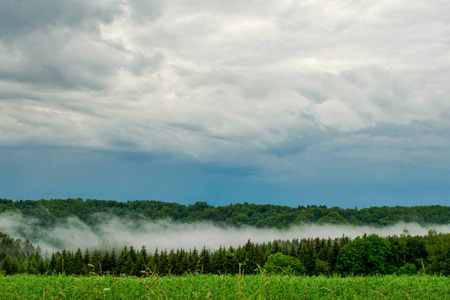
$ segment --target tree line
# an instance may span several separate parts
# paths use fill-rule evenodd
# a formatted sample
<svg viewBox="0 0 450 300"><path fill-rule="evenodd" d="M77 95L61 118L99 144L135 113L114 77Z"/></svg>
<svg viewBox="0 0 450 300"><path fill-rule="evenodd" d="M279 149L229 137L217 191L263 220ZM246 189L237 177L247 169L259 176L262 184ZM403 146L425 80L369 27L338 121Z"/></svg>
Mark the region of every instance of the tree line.
<svg viewBox="0 0 450 300"><path fill-rule="evenodd" d="M144 246L140 249L136 249L132 246L126 246L119 251L82 250L72 251L65 250L50 253L32 245L28 240L24 241L12 238L0 232L0 273L7 275L23 273L82 275L110 275L142 276L150 274L157 275L182 275L188 273L223 274L254 274L259 272L307 275L334 275L415 274L419 271L425 269L427 273L433 274L450 275L450 233L438 233L432 229L426 236L410 236L406 230L402 235L383 237L374 234L366 235L352 239L346 236L334 239L328 238L277 240L260 244L249 241L245 244L236 248L223 246L218 249L160 249L150 253Z"/></svg>
<svg viewBox="0 0 450 300"><path fill-rule="evenodd" d="M124 217L129 217L135 220L154 220L169 219L174 222L183 223L206 221L213 223L219 226L248 226L274 228L285 228L306 223L327 224L347 224L359 226L363 225L383 227L401 222L415 222L422 225L427 224L450 224L450 206L416 206L408 207L400 206L390 207L386 206L365 208L345 208L334 207L328 208L324 205L300 205L296 207L262 204L237 203L224 206L212 206L205 202L198 202L187 206L182 204L148 200L121 202L109 200L78 199L23 200L15 201L7 199L0 199L0 214L13 211L21 213L24 217L33 217L38 219L41 226L51 226L57 222L71 216L77 217L89 225L95 225L99 220L96 216L100 213L106 213L111 216Z"/></svg>

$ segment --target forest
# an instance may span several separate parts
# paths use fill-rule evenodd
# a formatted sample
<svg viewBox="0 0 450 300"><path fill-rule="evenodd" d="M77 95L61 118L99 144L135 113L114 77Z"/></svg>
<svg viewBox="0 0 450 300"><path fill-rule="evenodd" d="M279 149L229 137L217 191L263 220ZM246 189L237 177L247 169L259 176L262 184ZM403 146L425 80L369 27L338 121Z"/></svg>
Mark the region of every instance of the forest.
<svg viewBox="0 0 450 300"><path fill-rule="evenodd" d="M406 228L402 234L390 236L364 235L353 238L343 235L339 238L306 238L287 240L274 240L258 243L249 240L243 245L211 249L204 247L185 249L181 247L157 249L151 253L144 247L137 249L130 245L123 245L119 248L101 249L64 249L48 252L26 239L13 238L6 233L0 233L0 272L7 275L22 273L83 275L98 274L142 276L146 274L164 274L179 275L196 273L211 274L252 274L267 272L303 275L334 275L415 274L423 268L430 274L450 275L450 234L429 230L427 235L411 236ZM11 212L19 213L25 218L35 218L41 228L50 228L60 221L72 217L78 218L93 229L98 221L98 214L132 218L136 220L170 220L176 223L184 223L206 221L218 226L239 227L244 226L282 228L302 224L349 224L357 226L366 225L381 227L398 222L416 222L420 224L450 224L450 207L442 206L396 207L375 207L355 209L309 205L294 208L285 206L250 204L246 203L215 207L203 202L187 205L155 201L134 201L124 202L83 199L26 200L14 201L0 198L0 215L6 215Z"/></svg>
<svg viewBox="0 0 450 300"><path fill-rule="evenodd" d="M197 273L208 274L256 274L261 272L300 275L337 275L416 274L423 268L429 274L450 275L450 234L430 230L426 236L410 236L407 231L398 236L381 237L374 234L361 236L354 239L345 236L341 238L331 239L318 238L312 239L277 240L259 244L249 241L243 246L214 249L156 249L154 253L149 253L144 246L140 249L125 246L117 251L113 249L106 251L95 250L59 251L51 253L43 251L26 240L14 239L0 232L0 272L6 275L25 273L29 274L104 275L144 276L149 275L181 275Z"/></svg>
<svg viewBox="0 0 450 300"><path fill-rule="evenodd" d="M71 216L75 217L90 225L95 225L98 220L96 216L100 213L106 213L111 216L129 217L135 220L162 220L166 219L179 223L207 221L219 226L253 226L259 228L285 228L296 225L307 224L343 224L360 226L364 225L380 227L391 225L401 222L414 222L422 225L431 224L450 224L450 206L397 206L393 207L347 208L332 207L328 208L324 205L300 205L296 207L262 204L239 203L216 207L204 202L197 202L188 206L176 203L143 200L123 202L102 200L75 198L77 199L25 200L14 201L7 199L0 199L0 214L8 212L19 212L25 217L33 217L38 219L41 226L51 226L58 221Z"/></svg>

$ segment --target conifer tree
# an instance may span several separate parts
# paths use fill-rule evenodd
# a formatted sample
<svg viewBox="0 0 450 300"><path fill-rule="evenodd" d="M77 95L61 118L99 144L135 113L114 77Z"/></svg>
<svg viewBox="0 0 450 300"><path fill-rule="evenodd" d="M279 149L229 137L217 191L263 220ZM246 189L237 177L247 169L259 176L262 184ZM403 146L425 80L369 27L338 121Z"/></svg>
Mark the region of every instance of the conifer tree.
<svg viewBox="0 0 450 300"><path fill-rule="evenodd" d="M140 272L146 272L146 271L148 256L147 252L144 245L141 250L142 251L139 251L136 262L136 271L135 273L140 276L143 274Z"/></svg>
<svg viewBox="0 0 450 300"><path fill-rule="evenodd" d="M131 245L129 249L130 258L133 263L136 263L137 259L137 253L132 245Z"/></svg>
<svg viewBox="0 0 450 300"><path fill-rule="evenodd" d="M12 275L16 273L18 268L17 263L17 262L9 257L9 255L6 255L1 266L5 273L5 275Z"/></svg>
<svg viewBox="0 0 450 300"><path fill-rule="evenodd" d="M83 253L82 252L80 248L78 248L74 255L73 259L72 270L71 274L79 275L86 274L87 272L86 266L84 263Z"/></svg>
<svg viewBox="0 0 450 300"><path fill-rule="evenodd" d="M272 248L270 253L273 254L275 254L282 251L278 241L276 240L275 240L272 245Z"/></svg>
<svg viewBox="0 0 450 300"><path fill-rule="evenodd" d="M168 271L170 274L179 275L180 273L179 267L178 258L176 254L173 249L172 249L169 254L167 260L167 265Z"/></svg>
<svg viewBox="0 0 450 300"><path fill-rule="evenodd" d="M214 252L212 258L212 268L214 273L223 274L227 273L226 264L227 263L226 256L226 250L221 246L220 245L219 249Z"/></svg>
<svg viewBox="0 0 450 300"><path fill-rule="evenodd" d="M109 257L108 265L112 274L118 275L119 274L115 273L117 262L115 249L113 248Z"/></svg>
<svg viewBox="0 0 450 300"><path fill-rule="evenodd" d="M43 274L45 273L44 262L41 256L40 252L34 252L36 253L30 255L28 261L28 272L32 273L31 274L35 273L39 274Z"/></svg>
<svg viewBox="0 0 450 300"><path fill-rule="evenodd" d="M192 271L191 266L191 264L188 253L184 250L182 248L180 252L181 254L181 262L180 260L181 272L184 273L188 273Z"/></svg>
<svg viewBox="0 0 450 300"><path fill-rule="evenodd" d="M122 275L129 275L133 272L134 263L131 258L130 253L126 246L122 249L122 251L117 260L116 269L117 274Z"/></svg>
<svg viewBox="0 0 450 300"><path fill-rule="evenodd" d="M154 265L154 271L152 268L152 271L158 273L156 274L160 274L162 273L160 269L160 256L158 248L156 247L153 257Z"/></svg>
<svg viewBox="0 0 450 300"><path fill-rule="evenodd" d="M209 251L207 250L205 246L204 246L200 254L200 261L201 269L202 273L206 274L211 272L211 259Z"/></svg>
<svg viewBox="0 0 450 300"><path fill-rule="evenodd" d="M89 249L86 249L83 257L84 263L87 266L90 262L90 253Z"/></svg>
<svg viewBox="0 0 450 300"><path fill-rule="evenodd" d="M228 249L228 250L226 253L226 267L227 273L232 274L237 274L239 271L239 264L235 255L236 255L236 251L231 245Z"/></svg>
<svg viewBox="0 0 450 300"><path fill-rule="evenodd" d="M51 256L49 264L49 269L52 274L56 274L57 272L56 273L57 260L56 253L52 253Z"/></svg>
<svg viewBox="0 0 450 300"><path fill-rule="evenodd" d="M104 262L100 252L98 249L94 250L90 258L89 264L91 265L89 272L90 271L91 271L95 273L95 274L102 275L102 272L105 267L105 262L107 266L107 262L106 261ZM107 255L105 254L104 258L109 259L109 254Z"/></svg>
<svg viewBox="0 0 450 300"><path fill-rule="evenodd" d="M194 249L191 251L189 253L190 269L195 273L201 271L201 266L200 268L201 263L201 259L199 255L198 251L195 246Z"/></svg>
<svg viewBox="0 0 450 300"><path fill-rule="evenodd" d="M161 250L159 257L158 268L159 273L162 274L168 274L169 270L168 269L167 261L168 257L167 249L164 249L164 251Z"/></svg>

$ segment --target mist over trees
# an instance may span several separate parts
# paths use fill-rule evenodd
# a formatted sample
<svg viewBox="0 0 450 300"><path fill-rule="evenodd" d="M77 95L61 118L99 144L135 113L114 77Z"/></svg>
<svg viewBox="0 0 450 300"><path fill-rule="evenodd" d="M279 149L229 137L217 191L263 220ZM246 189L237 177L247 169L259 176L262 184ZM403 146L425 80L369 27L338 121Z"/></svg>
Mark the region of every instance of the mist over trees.
<svg viewBox="0 0 450 300"><path fill-rule="evenodd" d="M124 225L132 227L129 232L133 232L133 226L159 220L171 220L166 224L181 224L188 231L197 228L186 223L212 224L217 228L226 227L235 233L245 227L257 228L277 228L280 236L284 229L303 224L323 224L369 226L381 228L400 222L413 222L421 224L450 224L450 208L442 206L400 207L379 207L346 209L313 205L293 207L270 205L259 205L246 203L215 207L201 201L189 206L155 201L133 201L125 202L75 199L29 200L13 201L0 198L0 215L20 216L18 223L31 219L36 227L32 232L21 227L16 228L22 239L0 232L0 273L7 275L23 273L88 275L98 274L127 275L142 276L146 274L167 274L180 275L189 273L228 274L268 272L303 275L334 275L415 274L424 268L431 274L450 275L450 233L431 230L425 235L412 235L405 229L401 235L380 236L375 234L365 234L355 237L343 236L336 238L327 237L279 239L256 242L249 240L237 246L232 245L215 248L198 246L188 249L178 246L167 248L155 244L155 249L147 250L146 246L139 247L123 243L119 247L108 245L99 249L97 245L86 247L81 245L70 248L42 249L30 242L29 237L57 227L66 219L66 226L80 226L83 234L105 226L104 218L123 220L132 219L132 223ZM109 229L119 235L121 228L113 226ZM81 241L72 237L74 243ZM68 235L76 231L65 231ZM3 228L8 224L1 222ZM136 227L137 232L143 229Z"/></svg>
<svg viewBox="0 0 450 300"><path fill-rule="evenodd" d="M263 204L238 203L215 207L205 202L199 202L187 206L176 203L143 200L123 202L86 199L76 198L78 199L24 200L14 201L6 199L0 199L0 214L6 212L20 212L23 216L37 218L42 226L50 226L59 220L72 216L76 217L90 225L94 225L98 222L97 213L106 213L111 216L128 217L138 220L160 220L169 219L174 222L185 223L207 221L220 226L252 226L260 228L285 228L296 225L305 224L344 224L360 226L364 225L381 227L395 224L399 222L414 222L422 225L429 224L450 224L450 207L437 205L431 206L418 206L406 207L402 206L390 207L351 208L327 207L323 205L301 205L295 208L286 206Z"/></svg>
<svg viewBox="0 0 450 300"><path fill-rule="evenodd" d="M260 244L249 241L244 245L235 248L222 246L217 249L196 248L188 250L182 248L174 249L157 249L151 254L144 246L140 249L136 249L132 246L124 246L121 250L112 249L105 251L87 249L72 251L63 250L50 253L33 246L29 241L16 240L0 232L0 273L7 275L23 273L55 275L53 274L82 275L125 275L142 276L150 274L157 275L181 275L189 273L218 274L255 274L260 272L302 275L330 275L337 274L344 275L407 274L416 274L424 268L428 274L450 275L450 234L437 233L431 230L427 236L412 236L406 233L399 236L380 237L374 234L361 236L354 239L345 236L333 239L329 238L278 240Z"/></svg>

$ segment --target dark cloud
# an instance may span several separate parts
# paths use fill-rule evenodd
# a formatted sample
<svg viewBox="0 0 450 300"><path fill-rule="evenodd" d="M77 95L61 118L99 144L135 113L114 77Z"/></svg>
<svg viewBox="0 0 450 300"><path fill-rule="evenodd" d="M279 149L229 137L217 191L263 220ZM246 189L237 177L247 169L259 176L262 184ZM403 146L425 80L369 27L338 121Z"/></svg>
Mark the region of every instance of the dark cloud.
<svg viewBox="0 0 450 300"><path fill-rule="evenodd" d="M173 1L86 1L0 1L0 133L0 145L20 147L56 146L63 148L75 147L110 153L129 153L130 159L111 158L108 162L121 161L120 166L137 161L139 155L162 155L161 160L225 166L237 172L198 168L194 173L207 182L206 173L218 173L227 182L221 189L233 192L234 177L241 172L247 178L292 182L320 180L329 175L330 182L345 177L352 183L396 173L404 179L409 175L401 169L432 170L449 150L448 136L450 108L448 100L450 72L448 23L443 3L417 2L411 4L380 2L287 2ZM217 196L206 184L196 182L191 189L199 188L198 197ZM248 188L241 185L242 193L249 196L259 188L256 183ZM267 194L276 195L282 187L268 187ZM189 177L189 166L174 171ZM190 180L180 178L181 188L189 187ZM123 194L134 192L123 184ZM108 177L113 182L130 180ZM141 188L146 183L137 181Z"/></svg>
<svg viewBox="0 0 450 300"><path fill-rule="evenodd" d="M45 32L55 30L59 30L63 27L88 31L97 31L100 24L112 22L115 17L122 13L121 7L118 2L110 1L93 1L81 0L77 1L55 0L47 0L39 1L35 0L17 1L9 1L8 0L0 2L0 38L19 39L24 35L31 34L37 32Z"/></svg>

